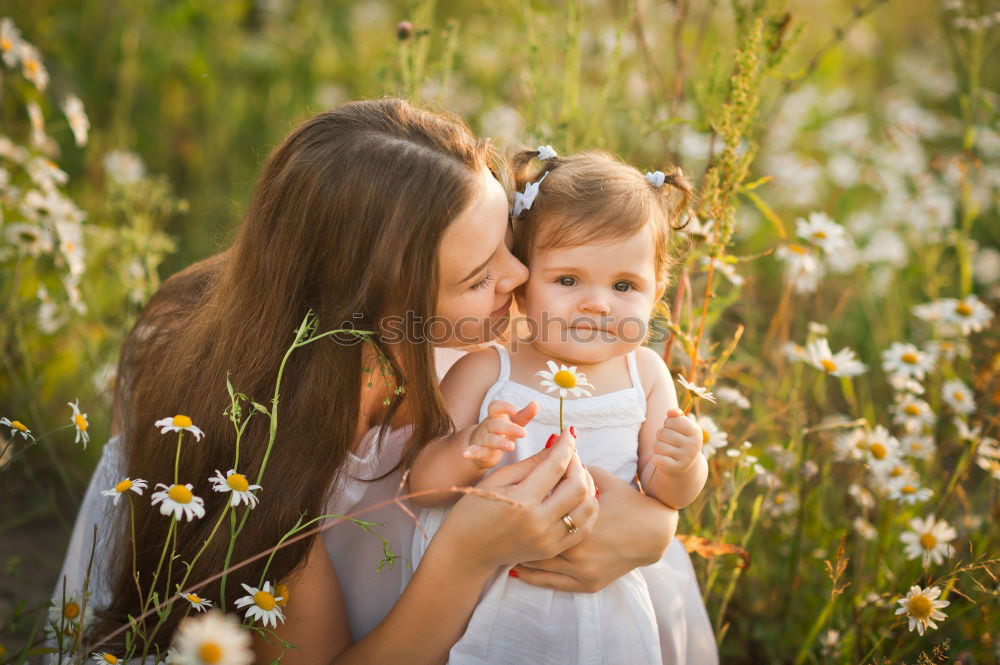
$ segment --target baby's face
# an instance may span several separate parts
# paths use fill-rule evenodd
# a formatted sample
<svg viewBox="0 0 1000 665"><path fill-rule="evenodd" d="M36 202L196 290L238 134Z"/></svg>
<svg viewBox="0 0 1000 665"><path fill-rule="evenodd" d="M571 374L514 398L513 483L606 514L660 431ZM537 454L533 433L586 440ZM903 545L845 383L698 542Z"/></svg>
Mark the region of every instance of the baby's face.
<svg viewBox="0 0 1000 665"><path fill-rule="evenodd" d="M536 249L532 254L529 278L519 299L519 310L532 321L537 332L535 347L553 357L577 364L597 363L624 354L641 345L646 338L650 316L660 293L656 280L654 237L647 226L630 238L566 248Z"/></svg>

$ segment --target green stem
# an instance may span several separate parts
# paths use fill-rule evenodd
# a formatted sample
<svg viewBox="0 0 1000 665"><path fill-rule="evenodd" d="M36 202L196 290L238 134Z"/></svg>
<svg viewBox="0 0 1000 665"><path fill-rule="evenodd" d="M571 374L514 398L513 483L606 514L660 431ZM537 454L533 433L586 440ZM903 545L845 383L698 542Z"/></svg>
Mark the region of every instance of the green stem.
<svg viewBox="0 0 1000 665"><path fill-rule="evenodd" d="M174 483L175 485L179 483L179 462L182 444L183 436L183 430L178 432L178 440L176 449L175 462L175 470Z"/></svg>

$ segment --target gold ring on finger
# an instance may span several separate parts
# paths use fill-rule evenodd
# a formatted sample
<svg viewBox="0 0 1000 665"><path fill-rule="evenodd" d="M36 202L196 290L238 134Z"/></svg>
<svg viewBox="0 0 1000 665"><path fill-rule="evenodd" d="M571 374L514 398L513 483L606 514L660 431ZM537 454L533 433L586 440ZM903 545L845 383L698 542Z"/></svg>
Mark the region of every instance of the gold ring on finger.
<svg viewBox="0 0 1000 665"><path fill-rule="evenodd" d="M577 533L578 529L570 515L566 514L561 518L563 523L567 529L570 534Z"/></svg>

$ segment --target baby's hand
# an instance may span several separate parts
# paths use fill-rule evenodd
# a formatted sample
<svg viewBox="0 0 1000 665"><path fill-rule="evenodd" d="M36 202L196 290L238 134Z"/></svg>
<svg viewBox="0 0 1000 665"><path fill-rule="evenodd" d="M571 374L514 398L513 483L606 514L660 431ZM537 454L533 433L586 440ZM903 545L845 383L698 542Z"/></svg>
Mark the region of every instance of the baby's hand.
<svg viewBox="0 0 1000 665"><path fill-rule="evenodd" d="M488 407L488 417L475 427L470 437L468 446L463 452L463 457L472 460L480 469L488 469L497 465L501 460L505 451L514 451L516 439L526 436L525 425L534 418L538 411L538 403L533 401L519 411L511 404L501 401L492 401Z"/></svg>
<svg viewBox="0 0 1000 665"><path fill-rule="evenodd" d="M686 416L678 409L670 409L662 427L657 433L657 440L654 446L652 461L656 468L667 475L679 475L689 470L701 453L703 442L703 434L700 427L690 418Z"/></svg>

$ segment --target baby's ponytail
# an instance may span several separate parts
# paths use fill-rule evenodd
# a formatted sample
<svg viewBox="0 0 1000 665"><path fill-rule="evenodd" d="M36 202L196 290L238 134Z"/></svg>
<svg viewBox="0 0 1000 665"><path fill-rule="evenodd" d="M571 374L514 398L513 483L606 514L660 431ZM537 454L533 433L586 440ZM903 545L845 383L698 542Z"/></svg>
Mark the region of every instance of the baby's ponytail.
<svg viewBox="0 0 1000 665"><path fill-rule="evenodd" d="M666 204L671 226L674 230L682 229L687 225L689 217L684 214L694 202L695 196L694 188L679 167L673 166L668 169L666 173L659 171L646 174L646 178L652 188L662 191L660 197ZM684 220L679 226L674 223L678 220Z"/></svg>
<svg viewBox="0 0 1000 665"><path fill-rule="evenodd" d="M512 156L510 161L515 187L519 191L523 191L525 185L531 182L537 182L541 177L558 166L560 162L558 157L550 146L542 146L535 150L523 150L516 153ZM542 166L539 170L532 167L535 159L542 160Z"/></svg>

